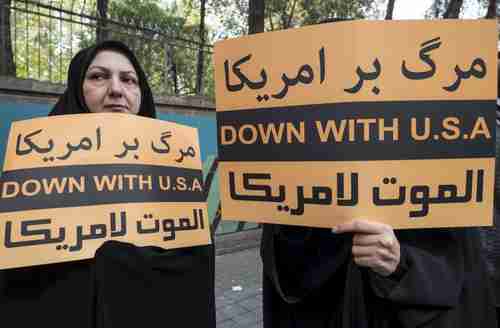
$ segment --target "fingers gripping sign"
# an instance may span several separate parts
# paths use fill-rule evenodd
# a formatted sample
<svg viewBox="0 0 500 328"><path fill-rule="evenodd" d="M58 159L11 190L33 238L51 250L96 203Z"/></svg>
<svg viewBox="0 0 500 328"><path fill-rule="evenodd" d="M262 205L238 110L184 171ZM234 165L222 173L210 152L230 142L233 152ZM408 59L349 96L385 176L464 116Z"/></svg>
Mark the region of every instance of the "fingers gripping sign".
<svg viewBox="0 0 500 328"><path fill-rule="evenodd" d="M332 229L335 233L345 233L349 232L353 233L353 241L352 252L354 261L358 266L367 267L383 276L388 276L394 272L398 266L400 261L400 245L391 226L381 223L364 220L355 220L339 225Z"/></svg>

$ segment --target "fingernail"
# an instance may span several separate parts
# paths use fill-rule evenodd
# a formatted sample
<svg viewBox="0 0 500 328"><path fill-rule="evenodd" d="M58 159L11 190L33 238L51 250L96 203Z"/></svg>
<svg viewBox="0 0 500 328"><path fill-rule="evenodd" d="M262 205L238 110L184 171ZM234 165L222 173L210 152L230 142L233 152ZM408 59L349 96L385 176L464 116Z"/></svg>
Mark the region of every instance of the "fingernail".
<svg viewBox="0 0 500 328"><path fill-rule="evenodd" d="M394 239L392 237L388 236L384 236L381 241L382 245L386 247L392 247L393 243L394 243Z"/></svg>

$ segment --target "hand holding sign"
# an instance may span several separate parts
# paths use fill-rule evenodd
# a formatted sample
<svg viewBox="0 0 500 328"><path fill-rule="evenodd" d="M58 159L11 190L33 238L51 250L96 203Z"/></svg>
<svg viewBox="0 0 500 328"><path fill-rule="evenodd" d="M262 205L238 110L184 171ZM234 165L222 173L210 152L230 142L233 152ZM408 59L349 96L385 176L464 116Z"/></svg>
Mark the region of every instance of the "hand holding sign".
<svg viewBox="0 0 500 328"><path fill-rule="evenodd" d="M355 263L363 267L367 267L383 276L387 276L393 273L399 265L400 259L400 245L391 226L385 224L363 220L354 220L347 223L341 224L331 230L337 233L353 233L352 248L352 254Z"/></svg>

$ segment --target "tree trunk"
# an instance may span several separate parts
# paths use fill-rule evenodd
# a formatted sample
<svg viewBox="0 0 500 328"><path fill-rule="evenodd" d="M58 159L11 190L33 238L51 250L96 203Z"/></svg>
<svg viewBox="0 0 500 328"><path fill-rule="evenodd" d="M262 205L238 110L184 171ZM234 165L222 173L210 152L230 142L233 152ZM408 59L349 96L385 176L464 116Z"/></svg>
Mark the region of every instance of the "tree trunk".
<svg viewBox="0 0 500 328"><path fill-rule="evenodd" d="M97 4L98 16L96 32L96 38L97 42L100 42L109 39L109 32L107 24L108 1L109 0L97 0Z"/></svg>
<svg viewBox="0 0 500 328"><path fill-rule="evenodd" d="M265 8L265 0L249 0L249 5L248 28L248 34L253 34L257 33L264 32Z"/></svg>
<svg viewBox="0 0 500 328"><path fill-rule="evenodd" d="M458 19L460 14L461 8L463 4L463 0L451 0L449 4L445 13L443 17L444 18Z"/></svg>
<svg viewBox="0 0 500 328"><path fill-rule="evenodd" d="M270 31L274 31L274 26L272 14L269 10L268 17L268 19L269 23Z"/></svg>
<svg viewBox="0 0 500 328"><path fill-rule="evenodd" d="M219 200L218 208L216 212L213 220L211 225L211 229L210 229L213 233L214 235L217 230L218 227L221 220L221 204Z"/></svg>
<svg viewBox="0 0 500 328"><path fill-rule="evenodd" d="M217 172L219 162L218 157L215 157L211 165L204 182L203 190L204 196L204 200L207 202L210 191L213 180Z"/></svg>
<svg viewBox="0 0 500 328"><path fill-rule="evenodd" d="M393 18L393 14L395 2L395 0L389 0L387 6L386 15L385 19L388 20L392 20Z"/></svg>
<svg viewBox="0 0 500 328"><path fill-rule="evenodd" d="M495 18L496 16L496 8L497 6L496 1L498 0L489 0L489 3L487 13L485 17L486 18Z"/></svg>
<svg viewBox="0 0 500 328"><path fill-rule="evenodd" d="M287 29L291 27L291 23L294 15L295 13L295 9L297 1L298 0L294 0L292 6L285 29Z"/></svg>
<svg viewBox="0 0 500 328"><path fill-rule="evenodd" d="M204 62L204 56L205 34L205 20L206 4L206 0L201 0L200 9L200 17L199 34L199 38L200 42L198 54L197 72L196 85L196 94L201 96L203 92Z"/></svg>
<svg viewBox="0 0 500 328"><path fill-rule="evenodd" d="M16 69L13 58L12 43L11 37L10 14L10 10L11 0L0 0L0 75L9 76L15 77L16 73Z"/></svg>
<svg viewBox="0 0 500 328"><path fill-rule="evenodd" d="M172 66L171 71L172 79L174 82L174 91L176 96L177 96L181 93L180 92L178 84L178 77L177 70L175 62Z"/></svg>
<svg viewBox="0 0 500 328"><path fill-rule="evenodd" d="M432 15L431 17L438 19L438 18L442 17L442 9L445 4L444 5L443 0L433 0L430 10L430 15Z"/></svg>
<svg viewBox="0 0 500 328"><path fill-rule="evenodd" d="M165 81L167 81L171 80L173 85L173 91L175 95L179 95L178 82L176 66L174 60L174 50L172 46L168 44L168 40L165 40L165 57L166 55L165 62Z"/></svg>

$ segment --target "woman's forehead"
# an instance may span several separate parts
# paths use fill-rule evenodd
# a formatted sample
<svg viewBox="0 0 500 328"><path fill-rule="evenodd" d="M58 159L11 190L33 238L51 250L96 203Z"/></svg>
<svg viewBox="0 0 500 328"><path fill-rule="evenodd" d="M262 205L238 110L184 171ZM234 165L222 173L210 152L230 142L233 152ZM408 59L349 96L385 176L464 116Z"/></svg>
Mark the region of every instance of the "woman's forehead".
<svg viewBox="0 0 500 328"><path fill-rule="evenodd" d="M137 73L134 67L129 59L123 54L119 52L111 50L103 50L99 51L90 64L89 69L93 67L98 67L105 68L110 70L124 72L122 71Z"/></svg>

